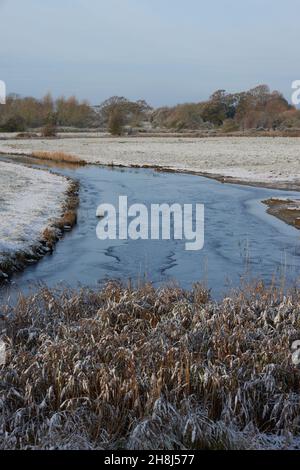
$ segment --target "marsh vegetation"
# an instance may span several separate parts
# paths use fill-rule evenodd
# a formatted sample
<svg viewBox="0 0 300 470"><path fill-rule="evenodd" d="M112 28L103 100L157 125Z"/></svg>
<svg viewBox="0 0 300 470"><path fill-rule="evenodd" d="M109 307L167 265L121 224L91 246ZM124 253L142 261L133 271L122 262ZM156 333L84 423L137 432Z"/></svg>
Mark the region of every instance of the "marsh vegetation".
<svg viewBox="0 0 300 470"><path fill-rule="evenodd" d="M20 297L15 307L1 306L1 314L7 349L6 365L1 367L0 424L0 448L12 449L235 449L296 447L299 443L299 369L293 365L290 347L293 340L299 338L299 290L285 295L274 288L266 289L262 283L237 293L218 303L211 301L209 293L199 284L191 291L184 291L173 285L156 290L151 284L135 288L109 282L102 290L51 290L44 288L32 296Z"/></svg>

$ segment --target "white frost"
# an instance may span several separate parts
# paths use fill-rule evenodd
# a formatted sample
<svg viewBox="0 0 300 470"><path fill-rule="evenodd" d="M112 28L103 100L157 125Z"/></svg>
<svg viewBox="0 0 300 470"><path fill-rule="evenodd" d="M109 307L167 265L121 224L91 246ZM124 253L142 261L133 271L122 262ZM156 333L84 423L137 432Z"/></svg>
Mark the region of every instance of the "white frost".
<svg viewBox="0 0 300 470"><path fill-rule="evenodd" d="M24 251L28 250L39 240L44 229L48 226L52 219L59 217L61 215L63 202L65 201L65 193L68 188L68 180L63 177L55 175L45 171L33 169L15 164L2 162L0 160L0 264L7 255L11 255L19 251Z"/></svg>
<svg viewBox="0 0 300 470"><path fill-rule="evenodd" d="M134 165L145 165L167 167L171 169L203 172L225 176L234 177L241 180L265 183L290 182L300 182L300 167L299 163L300 151L300 138L235 137L193 138L156 137L130 138L126 137L118 138L111 138L91 134L90 136L72 137L47 140L38 139L34 140L25 140L9 139L0 141L0 151L10 153L22 153L29 154L35 151L59 151L76 155L89 163L109 164L113 163L127 166Z"/></svg>

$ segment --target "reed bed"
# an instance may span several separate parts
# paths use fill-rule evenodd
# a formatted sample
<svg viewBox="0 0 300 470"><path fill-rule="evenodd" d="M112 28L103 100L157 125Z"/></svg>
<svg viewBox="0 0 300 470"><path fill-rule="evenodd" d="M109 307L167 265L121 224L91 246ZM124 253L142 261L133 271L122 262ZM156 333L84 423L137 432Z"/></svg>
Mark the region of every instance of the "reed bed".
<svg viewBox="0 0 300 470"><path fill-rule="evenodd" d="M21 296L14 307L2 306L0 310L7 349L6 365L1 366L0 407L0 449L223 449L261 449L295 447L299 444L300 374L291 357L291 342L300 337L300 291L295 291L285 296L274 289L267 290L262 284L234 294L218 303L210 300L209 293L199 284L190 293L173 286L156 289L149 284L136 289L111 282L98 291L42 288L38 293L28 297Z"/></svg>
<svg viewBox="0 0 300 470"><path fill-rule="evenodd" d="M51 161L58 162L62 162L79 165L85 165L86 163L85 161L74 155L59 151L55 152L43 151L35 151L33 152L32 152L31 156L38 159Z"/></svg>

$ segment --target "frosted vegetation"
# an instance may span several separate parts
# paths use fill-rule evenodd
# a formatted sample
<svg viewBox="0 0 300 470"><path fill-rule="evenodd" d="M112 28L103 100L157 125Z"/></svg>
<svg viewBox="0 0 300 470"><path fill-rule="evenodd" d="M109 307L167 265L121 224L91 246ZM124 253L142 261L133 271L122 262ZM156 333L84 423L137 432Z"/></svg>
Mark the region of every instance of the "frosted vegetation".
<svg viewBox="0 0 300 470"><path fill-rule="evenodd" d="M7 351L6 364L1 367L0 422L0 448L7 449L210 449L246 449L299 448L299 369L292 361L291 343L299 337L299 291L285 296L280 292L258 285L217 303L211 301L208 293L198 284L191 293L172 287L156 290L148 284L140 289L124 288L115 283L111 283L96 292L86 289L78 291L51 291L46 288L31 297L21 298L16 308L2 307L6 337Z"/></svg>

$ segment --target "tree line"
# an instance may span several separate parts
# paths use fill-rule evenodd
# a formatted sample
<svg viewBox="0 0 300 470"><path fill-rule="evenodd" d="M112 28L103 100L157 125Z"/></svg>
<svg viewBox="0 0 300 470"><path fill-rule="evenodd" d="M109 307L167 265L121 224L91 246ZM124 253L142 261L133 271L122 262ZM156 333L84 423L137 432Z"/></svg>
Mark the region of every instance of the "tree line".
<svg viewBox="0 0 300 470"><path fill-rule="evenodd" d="M131 101L123 97L114 96L97 106L92 106L86 101L79 101L74 97L53 99L49 93L42 100L31 97L22 98L17 95L9 95L6 105L0 106L0 130L8 132L22 132L29 129L36 129L41 128L45 136L55 135L57 128L94 128L107 130L114 135L129 134L135 130L156 130L161 129L181 131L186 130L220 129L225 132L244 131L250 129L279 129L300 128L300 111L290 104L279 91L271 91L267 85L260 85L248 91L236 93L228 93L224 90L218 90L206 101L195 103L186 103L171 107L164 107L153 109L145 100Z"/></svg>
<svg viewBox="0 0 300 470"><path fill-rule="evenodd" d="M62 97L54 100L49 93L41 99L30 97L23 98L17 95L13 94L7 97L6 104L0 107L0 130L8 132L22 132L29 129L43 128L46 132L52 129L54 133L57 126L64 127L84 128L93 125L94 119L94 112L90 104L86 101L79 102L74 96L69 98Z"/></svg>
<svg viewBox="0 0 300 470"><path fill-rule="evenodd" d="M152 114L152 121L155 127L161 126L176 130L189 129L222 128L225 132L238 131L242 131L250 129L279 129L295 127L300 128L300 111L289 103L279 91L271 91L267 85L260 85L248 91L237 93L228 93L224 90L217 90L206 102L181 104L174 107L159 108Z"/></svg>

